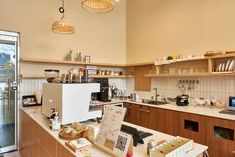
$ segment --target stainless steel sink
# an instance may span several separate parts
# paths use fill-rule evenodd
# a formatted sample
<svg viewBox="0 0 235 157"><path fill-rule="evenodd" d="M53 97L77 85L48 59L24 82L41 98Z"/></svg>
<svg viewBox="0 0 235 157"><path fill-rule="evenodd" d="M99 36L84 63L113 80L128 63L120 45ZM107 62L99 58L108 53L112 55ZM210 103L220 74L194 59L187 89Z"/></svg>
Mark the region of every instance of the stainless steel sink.
<svg viewBox="0 0 235 157"><path fill-rule="evenodd" d="M167 102L161 101L157 101L149 99L142 99L142 102L148 104L156 105L160 105L169 104Z"/></svg>

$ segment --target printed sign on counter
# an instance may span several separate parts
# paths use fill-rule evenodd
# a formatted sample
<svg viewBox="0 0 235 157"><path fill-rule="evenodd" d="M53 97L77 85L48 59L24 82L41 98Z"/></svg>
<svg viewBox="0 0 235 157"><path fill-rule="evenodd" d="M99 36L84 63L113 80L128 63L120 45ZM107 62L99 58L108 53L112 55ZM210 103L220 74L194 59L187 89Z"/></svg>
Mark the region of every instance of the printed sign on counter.
<svg viewBox="0 0 235 157"><path fill-rule="evenodd" d="M126 108L119 107L115 106L108 105L104 107L104 113L100 126L99 131L96 138L96 144L97 144L106 148L107 148L116 154L120 156L126 156L127 153L129 148L129 144L131 143L132 137L129 135L125 133L120 132L120 131L123 121L126 112Z"/></svg>

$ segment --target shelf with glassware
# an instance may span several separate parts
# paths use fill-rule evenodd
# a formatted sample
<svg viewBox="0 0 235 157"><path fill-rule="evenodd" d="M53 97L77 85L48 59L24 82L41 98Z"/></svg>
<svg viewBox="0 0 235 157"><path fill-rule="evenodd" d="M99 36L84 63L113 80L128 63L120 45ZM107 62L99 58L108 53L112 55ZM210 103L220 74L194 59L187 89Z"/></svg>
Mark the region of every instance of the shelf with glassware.
<svg viewBox="0 0 235 157"><path fill-rule="evenodd" d="M209 57L193 58L181 60L169 60L157 62L158 61L155 62L156 68L155 72L153 73L146 74L145 77L201 77L206 76L204 77L211 76L231 76L235 75L235 54L224 54L222 55L211 56Z"/></svg>
<svg viewBox="0 0 235 157"><path fill-rule="evenodd" d="M135 76L131 75L89 75L89 78L132 78ZM25 79L46 79L46 77L42 75L25 75L21 74L20 77L20 78Z"/></svg>
<svg viewBox="0 0 235 157"><path fill-rule="evenodd" d="M59 69L61 74L63 73L67 73L68 69L69 66L69 68L78 67L85 67L89 66L94 67L92 66L97 67L97 72L90 75L90 78L130 78L134 77L133 72L129 73L125 71L131 67L136 67L148 65L154 65L154 62L135 63L131 64L124 64L104 63L98 63L92 62L88 63L86 62L70 61L56 60L46 59L26 58L22 58L20 59L21 67L21 78L28 79L40 79L45 78L44 74L44 70L47 69ZM27 67L31 67L30 69ZM99 73L98 71L99 69L100 71Z"/></svg>
<svg viewBox="0 0 235 157"><path fill-rule="evenodd" d="M91 78L97 77L108 78L125 78L126 76L125 74L124 76L125 69L124 64L118 64L98 63L90 63L84 62L68 61L56 60L42 59L22 58L21 59L21 78L24 79L45 79L45 69L54 69L59 70L59 75L70 73L74 73L74 71L77 75L78 71L82 70L86 68L92 71L92 76ZM96 75L96 74L103 75L101 76ZM114 75L116 76L110 76L112 75L110 74Z"/></svg>

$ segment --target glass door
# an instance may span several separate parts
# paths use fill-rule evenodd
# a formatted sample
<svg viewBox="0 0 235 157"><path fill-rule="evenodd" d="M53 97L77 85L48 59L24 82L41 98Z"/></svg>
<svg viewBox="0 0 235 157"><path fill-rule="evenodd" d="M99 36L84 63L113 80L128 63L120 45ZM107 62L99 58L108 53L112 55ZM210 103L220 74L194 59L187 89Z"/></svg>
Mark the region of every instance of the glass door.
<svg viewBox="0 0 235 157"><path fill-rule="evenodd" d="M3 153L14 150L17 148L17 119L18 121L17 114L18 110L17 108L18 98L17 100L18 95L17 91L18 73L18 41L19 37L18 33L8 32L4 31L0 31L0 153Z"/></svg>

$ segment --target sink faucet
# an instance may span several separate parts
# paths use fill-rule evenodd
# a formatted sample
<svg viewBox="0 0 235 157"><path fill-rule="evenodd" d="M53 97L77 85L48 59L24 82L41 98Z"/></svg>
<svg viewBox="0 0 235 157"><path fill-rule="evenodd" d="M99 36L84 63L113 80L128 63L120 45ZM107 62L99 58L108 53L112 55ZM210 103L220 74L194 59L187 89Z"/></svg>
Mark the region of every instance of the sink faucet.
<svg viewBox="0 0 235 157"><path fill-rule="evenodd" d="M157 101L157 97L159 96L157 93L157 88L153 88L153 89L155 92L155 101Z"/></svg>

